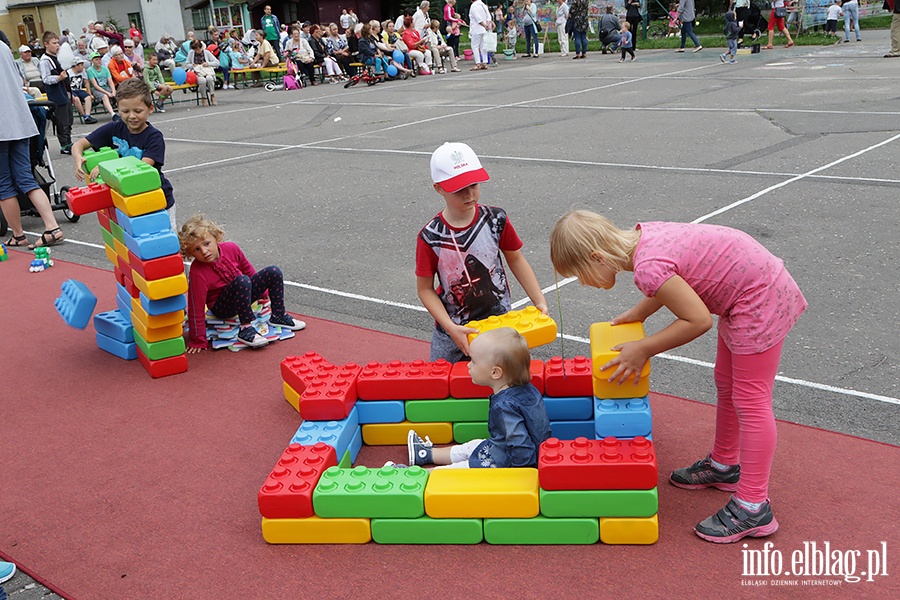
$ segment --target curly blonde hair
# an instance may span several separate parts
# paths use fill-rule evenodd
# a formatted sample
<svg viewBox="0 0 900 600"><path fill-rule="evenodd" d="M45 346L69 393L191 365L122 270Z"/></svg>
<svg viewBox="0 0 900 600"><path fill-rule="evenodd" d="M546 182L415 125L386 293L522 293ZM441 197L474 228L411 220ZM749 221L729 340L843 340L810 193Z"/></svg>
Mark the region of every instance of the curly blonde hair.
<svg viewBox="0 0 900 600"><path fill-rule="evenodd" d="M182 226L178 234L180 244L181 254L187 259L192 259L190 249L207 234L211 235L216 239L217 243L221 243L224 239L224 231L218 224L201 214L196 214L187 220Z"/></svg>
<svg viewBox="0 0 900 600"><path fill-rule="evenodd" d="M588 210L571 210L559 219L551 232L550 243L551 260L556 270L564 277L576 276L580 279L589 278L592 271L591 255L596 252L607 264L618 272L624 271L629 265L634 251L640 238L640 232L636 230L623 230L618 228L607 218Z"/></svg>

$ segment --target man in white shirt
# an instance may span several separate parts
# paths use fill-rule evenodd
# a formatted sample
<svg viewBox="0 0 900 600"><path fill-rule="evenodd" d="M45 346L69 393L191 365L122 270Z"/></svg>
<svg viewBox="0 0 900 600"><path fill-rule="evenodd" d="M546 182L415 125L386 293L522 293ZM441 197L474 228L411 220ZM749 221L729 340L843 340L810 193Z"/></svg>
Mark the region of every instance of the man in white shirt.
<svg viewBox="0 0 900 600"><path fill-rule="evenodd" d="M341 31L344 31L351 26L351 19L347 11L347 9L343 9L340 18Z"/></svg>
<svg viewBox="0 0 900 600"><path fill-rule="evenodd" d="M474 71L487 69L487 53L483 51L484 34L492 29L493 21L489 9L482 0L474 0L470 7L469 13L470 23L469 22L471 47L476 64L470 70Z"/></svg>
<svg viewBox="0 0 900 600"><path fill-rule="evenodd" d="M564 57L568 55L568 35L565 30L569 14L569 7L565 0L558 0L558 5L556 13L556 28L560 50L560 56Z"/></svg>

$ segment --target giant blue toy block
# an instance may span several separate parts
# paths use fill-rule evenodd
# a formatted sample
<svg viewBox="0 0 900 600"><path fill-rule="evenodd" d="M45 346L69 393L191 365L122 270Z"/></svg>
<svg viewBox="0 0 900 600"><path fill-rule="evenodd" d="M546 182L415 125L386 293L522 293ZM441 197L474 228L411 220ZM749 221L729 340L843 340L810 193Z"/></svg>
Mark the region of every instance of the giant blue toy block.
<svg viewBox="0 0 900 600"><path fill-rule="evenodd" d="M131 298L125 287L118 283L117 284L116 303L117 309L124 318L131 324L132 320L131 309Z"/></svg>
<svg viewBox="0 0 900 600"><path fill-rule="evenodd" d="M429 475L427 471L417 466L400 469L388 466L377 469L360 466L349 469L331 467L323 473L313 493L313 504L316 515L325 518L417 518L425 515L424 494Z"/></svg>
<svg viewBox="0 0 900 600"><path fill-rule="evenodd" d="M652 416L648 397L641 398L596 400L594 417L596 438L600 439L610 436L621 438L632 438L636 436L648 436L652 430Z"/></svg>
<svg viewBox="0 0 900 600"><path fill-rule="evenodd" d="M137 359L137 347L134 342L128 343L119 341L98 332L96 335L96 340L99 348L109 353L119 357L125 360L133 360Z"/></svg>
<svg viewBox="0 0 900 600"><path fill-rule="evenodd" d="M105 161L99 164L100 174L104 182L117 192L123 196L131 196L155 190L161 187L161 181L159 173L156 168L134 157L131 156L117 159Z"/></svg>
<svg viewBox="0 0 900 600"><path fill-rule="evenodd" d="M133 328L129 319L123 316L119 310L113 310L95 315L93 321L95 330L99 333L124 343L134 343Z"/></svg>
<svg viewBox="0 0 900 600"><path fill-rule="evenodd" d="M363 436L361 427L358 427L349 445L348 452L351 465L355 462L363 445Z"/></svg>
<svg viewBox="0 0 900 600"><path fill-rule="evenodd" d="M552 437L567 440L573 440L579 437L585 437L590 438L594 436L594 432L595 424L593 420L587 420L583 421L550 421Z"/></svg>
<svg viewBox="0 0 900 600"><path fill-rule="evenodd" d="M116 209L117 222L127 233L134 237L147 234L171 231L171 222L168 213L164 210L158 211L135 217L130 217L120 210Z"/></svg>
<svg viewBox="0 0 900 600"><path fill-rule="evenodd" d="M552 421L569 421L592 420L594 413L594 399L592 396L578 397L552 397L544 395L544 402L548 417Z"/></svg>
<svg viewBox="0 0 900 600"><path fill-rule="evenodd" d="M85 329L90 322L92 314L97 302L96 296L80 281L69 279L61 285L62 294L55 300L54 305L57 311L68 325L80 329Z"/></svg>
<svg viewBox="0 0 900 600"><path fill-rule="evenodd" d="M405 409L404 402L399 400L392 401L373 401L357 402L356 406L358 410L360 425L364 424L379 423L398 423L405 420Z"/></svg>
<svg viewBox="0 0 900 600"><path fill-rule="evenodd" d="M179 295L158 300L152 300L146 296L142 291L139 296L141 305L148 314L152 316L162 315L186 309L187 305L186 295Z"/></svg>
<svg viewBox="0 0 900 600"><path fill-rule="evenodd" d="M337 456L343 456L350 446L352 440L359 428L358 409L354 406L347 418L339 421L304 421L294 435L290 443L298 443L305 446L310 446L321 441L335 448Z"/></svg>
<svg viewBox="0 0 900 600"><path fill-rule="evenodd" d="M133 236L126 231L123 232L125 244L129 250L142 260L149 260L180 253L180 245L178 237L173 231L169 230L167 231L143 234L137 236Z"/></svg>

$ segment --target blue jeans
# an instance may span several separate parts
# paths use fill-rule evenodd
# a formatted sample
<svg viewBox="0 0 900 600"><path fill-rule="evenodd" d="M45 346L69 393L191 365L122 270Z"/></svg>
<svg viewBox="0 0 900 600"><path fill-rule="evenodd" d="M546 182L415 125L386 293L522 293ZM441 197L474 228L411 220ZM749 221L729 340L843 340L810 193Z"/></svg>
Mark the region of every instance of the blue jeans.
<svg viewBox="0 0 900 600"><path fill-rule="evenodd" d="M575 49L576 55L582 55L586 54L587 49L588 45L588 40L586 32L577 30L573 32L574 42Z"/></svg>
<svg viewBox="0 0 900 600"><path fill-rule="evenodd" d="M855 0L850 2L845 2L842 7L844 14L844 24L845 38L848 42L850 38L851 20L855 31L856 39L861 40L860 34L858 4Z"/></svg>
<svg viewBox="0 0 900 600"><path fill-rule="evenodd" d="M0 141L0 200L4 200L17 197L17 190L26 195L39 187L32 173L30 157L30 139L8 141Z"/></svg>
<svg viewBox="0 0 900 600"><path fill-rule="evenodd" d="M684 48L686 44L687 37L690 37L696 48L701 45L699 40L696 35L693 31L693 21L688 22L684 21L686 22L682 22L681 41L680 48Z"/></svg>
<svg viewBox="0 0 900 600"><path fill-rule="evenodd" d="M534 50L533 54L538 54L538 45L539 39L535 25L533 24L523 26L526 38L526 54L532 54L532 38L534 44L533 46Z"/></svg>
<svg viewBox="0 0 900 600"><path fill-rule="evenodd" d="M376 75L382 74L386 69L389 64L385 58L381 57L371 58L371 57L366 59L366 64L370 66L374 66Z"/></svg>

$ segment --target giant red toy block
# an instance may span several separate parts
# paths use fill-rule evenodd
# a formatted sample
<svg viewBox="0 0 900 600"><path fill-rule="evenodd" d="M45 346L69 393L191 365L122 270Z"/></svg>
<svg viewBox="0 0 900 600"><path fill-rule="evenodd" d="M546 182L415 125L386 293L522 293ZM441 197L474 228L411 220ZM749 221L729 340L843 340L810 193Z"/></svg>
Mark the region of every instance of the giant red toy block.
<svg viewBox="0 0 900 600"><path fill-rule="evenodd" d="M300 394L304 391L309 381L311 381L319 369L326 366L331 367L335 367L332 363L328 361L316 352L310 351L301 356L288 356L281 363L281 372L283 381L289 385L294 391Z"/></svg>
<svg viewBox="0 0 900 600"><path fill-rule="evenodd" d="M336 421L345 419L349 414L357 399L357 380L361 367L352 362L341 367L331 366L323 366L307 384L299 399L299 409L301 416L304 420L318 421Z"/></svg>
<svg viewBox="0 0 900 600"><path fill-rule="evenodd" d="M106 209L96 212L99 224L101 225L101 227L107 231L111 232L110 219Z"/></svg>
<svg viewBox="0 0 900 600"><path fill-rule="evenodd" d="M66 200L70 210L77 215L83 215L114 206L109 185L101 184L91 183L84 187L74 188L69 189L66 196Z"/></svg>
<svg viewBox="0 0 900 600"><path fill-rule="evenodd" d="M137 353L138 359L151 376L153 378L159 378L186 372L188 369L187 355L183 354L156 360L152 360L147 357L140 348L137 348Z"/></svg>
<svg viewBox="0 0 900 600"><path fill-rule="evenodd" d="M336 451L331 445L320 442L309 447L294 443L288 446L261 488L258 495L258 504L261 515L266 518L308 518L314 515L312 500L312 494L323 472L330 467L337 466Z"/></svg>
<svg viewBox="0 0 900 600"><path fill-rule="evenodd" d="M583 355L564 360L560 357L553 357L546 363L544 373L544 393L551 397L581 397L593 395L593 386L591 360Z"/></svg>
<svg viewBox="0 0 900 600"><path fill-rule="evenodd" d="M449 380L449 396L458 399L488 398L492 392L491 387L477 385L472 381L468 371L468 361L464 361L452 364ZM544 395L544 362L534 358L531 362L531 383Z"/></svg>
<svg viewBox="0 0 900 600"><path fill-rule="evenodd" d="M449 397L449 378L452 366L447 360L432 362L417 360L407 364L395 359L389 363L370 362L362 369L357 382L357 390L360 400L396 400L441 399Z"/></svg>
<svg viewBox="0 0 900 600"><path fill-rule="evenodd" d="M136 286L133 279L132 275L132 271L130 268L125 272L123 272L123 277L124 281L122 283L132 298L140 298L140 290Z"/></svg>
<svg viewBox="0 0 900 600"><path fill-rule="evenodd" d="M184 273L184 263L181 254L174 254L154 259L146 260L141 260L129 249L128 254L130 266L142 277L146 280L150 281L178 275Z"/></svg>
<svg viewBox="0 0 900 600"><path fill-rule="evenodd" d="M645 438L639 436L631 440L621 440L611 437L600 440L592 440L582 437L571 440L548 439L540 446L538 464L540 488L548 490L606 490L651 489L658 485L658 468L653 443Z"/></svg>

